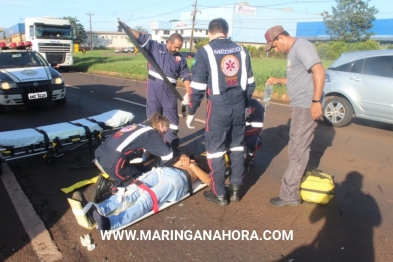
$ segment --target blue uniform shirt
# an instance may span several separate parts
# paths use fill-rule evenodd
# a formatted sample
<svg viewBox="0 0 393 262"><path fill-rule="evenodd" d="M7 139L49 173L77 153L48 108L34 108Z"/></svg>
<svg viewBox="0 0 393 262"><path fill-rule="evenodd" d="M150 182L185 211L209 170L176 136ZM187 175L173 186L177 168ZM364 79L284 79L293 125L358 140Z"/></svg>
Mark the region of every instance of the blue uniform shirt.
<svg viewBox="0 0 393 262"><path fill-rule="evenodd" d="M229 104L234 105L239 104L239 108L247 106L249 100L255 89L255 83L250 60L250 55L246 49L228 39L215 39L197 51L193 62L192 71L192 75L191 90L189 106L189 114L193 116L199 106L207 89L207 97L214 103L225 105Z"/></svg>
<svg viewBox="0 0 393 262"><path fill-rule="evenodd" d="M188 68L186 59L178 53L176 54L171 54L167 49L166 44L161 44L156 41L149 39L149 35L141 33L138 40L141 44L141 45L150 55L156 62L167 77L169 81L175 84L177 83L177 79L179 78L183 81L187 80L191 81L190 72ZM158 79L162 79L150 64L148 64L149 76ZM149 79L148 85L156 85L157 81L152 81ZM158 81L160 86L167 85L162 81Z"/></svg>

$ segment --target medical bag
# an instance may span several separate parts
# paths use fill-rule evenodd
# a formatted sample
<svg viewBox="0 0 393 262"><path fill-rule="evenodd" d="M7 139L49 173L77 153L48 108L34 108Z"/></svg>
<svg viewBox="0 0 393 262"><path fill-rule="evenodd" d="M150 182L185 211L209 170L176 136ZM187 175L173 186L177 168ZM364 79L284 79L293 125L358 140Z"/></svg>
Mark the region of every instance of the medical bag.
<svg viewBox="0 0 393 262"><path fill-rule="evenodd" d="M300 187L300 194L303 201L312 202L322 204L326 204L333 198L335 193L334 190L335 186L333 176L325 173L315 168L311 168L306 170L303 176Z"/></svg>

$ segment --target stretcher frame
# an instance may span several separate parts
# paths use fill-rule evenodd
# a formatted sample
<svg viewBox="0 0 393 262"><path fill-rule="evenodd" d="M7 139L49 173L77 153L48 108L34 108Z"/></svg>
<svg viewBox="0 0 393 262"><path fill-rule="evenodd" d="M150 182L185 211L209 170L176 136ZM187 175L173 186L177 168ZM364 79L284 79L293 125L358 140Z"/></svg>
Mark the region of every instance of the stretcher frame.
<svg viewBox="0 0 393 262"><path fill-rule="evenodd" d="M67 122L56 124L12 131L0 132L0 176L2 173L2 163L14 160L43 154L46 162L51 163L56 158L63 157L66 153L80 149L84 149L86 145L90 149L94 146L98 146L102 140L109 136L113 132L120 129L125 126L131 124L134 117L132 113L120 110L113 110L94 116Z"/></svg>

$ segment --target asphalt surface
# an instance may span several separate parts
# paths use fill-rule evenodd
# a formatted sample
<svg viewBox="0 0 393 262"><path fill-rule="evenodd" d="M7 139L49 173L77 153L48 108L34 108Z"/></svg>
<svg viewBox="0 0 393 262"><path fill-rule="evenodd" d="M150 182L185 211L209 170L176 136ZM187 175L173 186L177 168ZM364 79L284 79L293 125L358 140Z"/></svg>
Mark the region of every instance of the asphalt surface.
<svg viewBox="0 0 393 262"><path fill-rule="evenodd" d="M322 123L317 128L311 154L310 165L318 167L327 173L334 175L336 186L336 196L326 205L304 203L297 207L276 208L269 205L268 200L278 194L281 177L287 166L288 123L291 109L286 105L271 103L267 106L263 135L263 145L244 180L245 195L241 202L220 207L204 200L201 192L124 230L128 232L154 232L190 230L194 237L197 231L217 232L221 234L213 240L117 240L103 240L97 230L88 230L78 226L67 201L71 194L66 195L60 189L82 180L92 178L100 173L96 168L73 169L71 164L79 157L92 160L94 150L85 149L71 152L49 164L40 155L7 162L10 170L7 174L14 175L25 195L44 225L61 256L60 261L296 261L393 261L392 239L393 227L392 157L393 149L392 125L360 120L354 120L349 126L342 128L332 128ZM63 73L67 86L67 104L62 109L49 104L40 108L11 110L0 116L0 132L58 123L95 115L114 109L119 109L131 112L135 115L134 123L145 121L145 96L144 83L122 79L77 73ZM0 260L11 261L40 261L37 249L27 232L2 181L0 185ZM190 154L197 154L204 151L203 135L204 129L203 121L195 123L196 129L190 130L186 128L185 121L181 119L179 134L183 152ZM90 234L97 247L92 251L81 245L80 236ZM236 237L236 232L249 233L249 239L229 240L223 239L223 231ZM94 184L80 190L91 200L94 192ZM197 111L197 118L204 120L204 105ZM180 89L182 96L185 90Z"/></svg>

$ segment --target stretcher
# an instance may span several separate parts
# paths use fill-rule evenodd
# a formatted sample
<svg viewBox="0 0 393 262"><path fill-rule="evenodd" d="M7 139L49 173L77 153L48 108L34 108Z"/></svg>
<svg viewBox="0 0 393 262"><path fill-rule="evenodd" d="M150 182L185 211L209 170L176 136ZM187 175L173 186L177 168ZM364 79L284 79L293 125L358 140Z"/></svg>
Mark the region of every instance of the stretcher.
<svg viewBox="0 0 393 262"><path fill-rule="evenodd" d="M113 131L121 128L126 125L131 124L134 117L132 113L120 110L113 110L102 114L94 116L57 124L4 132L0 132L0 151L1 155L0 168L0 175L2 171L1 164L8 161L43 154L47 162L52 162L54 157L60 157L69 152L86 147L90 148L94 145L99 145L101 140L110 135Z"/></svg>
<svg viewBox="0 0 393 262"><path fill-rule="evenodd" d="M92 229L96 227L95 221L91 219L91 215L88 217L86 214L91 211L92 202L90 202L82 208L82 203L78 201L68 197L68 201L71 207L73 213L76 218L77 222L79 225L88 229ZM187 198L191 195L189 191L187 194L177 201L167 201L158 206L158 212L165 209ZM116 231L121 230L130 226L142 220L155 214L156 213L152 210L141 217L135 220L130 223L111 231ZM199 180L198 181L193 182L192 186L193 190L193 194L208 186ZM117 212L109 215L115 215L123 210L118 210Z"/></svg>

